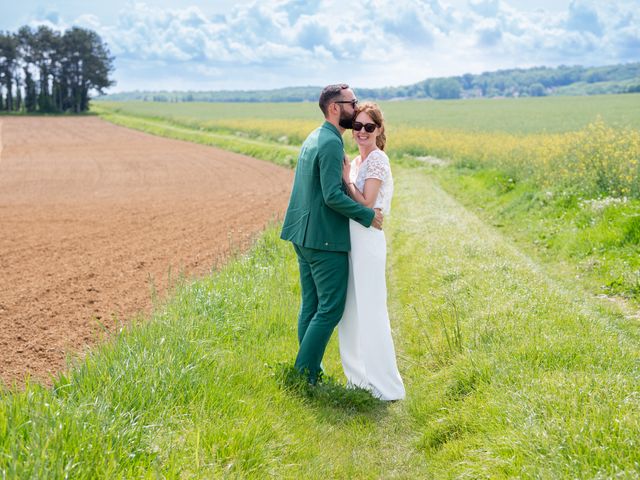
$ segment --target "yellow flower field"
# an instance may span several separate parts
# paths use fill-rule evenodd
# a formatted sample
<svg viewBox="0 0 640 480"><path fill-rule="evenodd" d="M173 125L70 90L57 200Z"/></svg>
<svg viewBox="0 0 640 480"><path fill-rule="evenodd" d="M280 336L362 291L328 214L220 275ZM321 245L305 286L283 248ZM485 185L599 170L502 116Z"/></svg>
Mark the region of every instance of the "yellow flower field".
<svg viewBox="0 0 640 480"><path fill-rule="evenodd" d="M640 131L629 128L625 129L613 128L598 120L578 132L521 134L497 132L470 132L462 130L390 127L387 132L388 142L388 152L392 157L430 155L449 160L458 166L474 168L488 168L500 170L517 181L529 179L546 189L571 189L586 197L611 196L615 197L624 196L640 198ZM318 126L316 120L295 120L239 119L201 123L203 127L238 132L291 144L300 144L312 129ZM347 148L353 152L355 146L346 133Z"/></svg>

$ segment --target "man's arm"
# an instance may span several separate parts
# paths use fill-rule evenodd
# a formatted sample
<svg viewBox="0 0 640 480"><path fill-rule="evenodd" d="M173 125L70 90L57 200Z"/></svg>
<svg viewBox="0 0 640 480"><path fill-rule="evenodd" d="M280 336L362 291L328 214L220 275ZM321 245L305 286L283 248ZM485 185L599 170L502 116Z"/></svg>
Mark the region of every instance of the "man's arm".
<svg viewBox="0 0 640 480"><path fill-rule="evenodd" d="M323 197L326 205L341 214L356 221L366 227L371 226L375 219L377 220L376 224L380 226L382 221L381 214L376 218L376 213L373 209L365 207L352 199L342 190L342 170L344 153L340 142L337 138L335 141L328 141L319 149L318 156L320 179Z"/></svg>

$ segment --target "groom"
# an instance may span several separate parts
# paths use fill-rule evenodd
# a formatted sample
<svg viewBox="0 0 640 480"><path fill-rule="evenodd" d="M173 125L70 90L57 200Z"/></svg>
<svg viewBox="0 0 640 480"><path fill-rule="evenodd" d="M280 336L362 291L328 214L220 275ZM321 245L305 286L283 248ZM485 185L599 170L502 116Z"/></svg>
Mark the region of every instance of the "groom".
<svg viewBox="0 0 640 480"><path fill-rule="evenodd" d="M319 99L319 105L325 117L325 122L308 136L301 148L296 169L293 187L280 238L292 242L298 258L302 298L298 321L299 350L295 363L295 369L308 376L309 383L315 384L321 371L320 365L328 342L335 327L342 317L345 305L348 276L348 252L350 248L349 217L366 227L373 226L380 229L382 225L382 214L355 202L346 194L342 181L344 150L342 135L346 129L351 129L357 100L353 91L346 83L324 87Z"/></svg>

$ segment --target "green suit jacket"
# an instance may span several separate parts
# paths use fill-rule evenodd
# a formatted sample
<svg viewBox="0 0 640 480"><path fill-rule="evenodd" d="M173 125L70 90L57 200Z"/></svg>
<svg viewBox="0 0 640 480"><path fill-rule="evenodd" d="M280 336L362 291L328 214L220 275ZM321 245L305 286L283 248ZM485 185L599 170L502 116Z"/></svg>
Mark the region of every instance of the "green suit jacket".
<svg viewBox="0 0 640 480"><path fill-rule="evenodd" d="M332 251L340 251L345 252L350 250L350 241L348 219L350 218L368 228L371 224L375 214L374 210L363 206L347 196L342 180L344 149L342 137L336 127L325 121L323 125L311 133L304 142L298 159L292 191L281 234L281 238L303 247Z"/></svg>

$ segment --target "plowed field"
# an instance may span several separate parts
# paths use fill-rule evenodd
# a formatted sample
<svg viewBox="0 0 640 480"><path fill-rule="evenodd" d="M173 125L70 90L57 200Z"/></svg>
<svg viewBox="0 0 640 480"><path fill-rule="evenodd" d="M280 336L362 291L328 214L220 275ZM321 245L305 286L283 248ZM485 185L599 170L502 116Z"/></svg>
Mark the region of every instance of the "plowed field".
<svg viewBox="0 0 640 480"><path fill-rule="evenodd" d="M7 117L0 119L0 379L6 383L23 383L26 374L48 384L53 374L64 367L66 354L76 354L140 312L150 311L153 287L162 296L173 279L181 275L204 276L227 256L231 249L243 248L270 220L281 217L286 207L293 173L278 166L214 148L156 137L109 124L95 117L76 118Z"/></svg>

